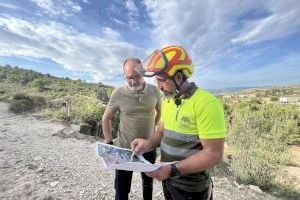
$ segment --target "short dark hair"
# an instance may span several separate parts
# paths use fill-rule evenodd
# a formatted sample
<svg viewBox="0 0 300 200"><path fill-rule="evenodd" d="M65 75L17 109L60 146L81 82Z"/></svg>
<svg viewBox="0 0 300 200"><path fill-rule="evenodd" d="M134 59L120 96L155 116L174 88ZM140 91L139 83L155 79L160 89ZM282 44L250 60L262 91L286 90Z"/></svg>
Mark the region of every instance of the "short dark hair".
<svg viewBox="0 0 300 200"><path fill-rule="evenodd" d="M123 64L123 70L125 65L128 61L134 61L138 64L141 64L141 60L137 58L132 58L134 57L125 59L124 63Z"/></svg>

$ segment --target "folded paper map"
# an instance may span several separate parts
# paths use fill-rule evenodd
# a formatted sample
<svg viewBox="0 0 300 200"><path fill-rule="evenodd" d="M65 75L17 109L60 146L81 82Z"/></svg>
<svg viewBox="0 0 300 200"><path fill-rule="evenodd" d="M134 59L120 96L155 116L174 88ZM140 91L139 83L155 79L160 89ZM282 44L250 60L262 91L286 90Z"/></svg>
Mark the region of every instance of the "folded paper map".
<svg viewBox="0 0 300 200"><path fill-rule="evenodd" d="M96 150L97 155L99 156L105 168L109 170L114 170L114 169L130 171L137 172L149 172L157 170L159 168L165 164L152 164L146 160L145 159L142 155L137 155L135 154L132 158L132 156L134 152L132 150L111 145L103 143L97 143Z"/></svg>

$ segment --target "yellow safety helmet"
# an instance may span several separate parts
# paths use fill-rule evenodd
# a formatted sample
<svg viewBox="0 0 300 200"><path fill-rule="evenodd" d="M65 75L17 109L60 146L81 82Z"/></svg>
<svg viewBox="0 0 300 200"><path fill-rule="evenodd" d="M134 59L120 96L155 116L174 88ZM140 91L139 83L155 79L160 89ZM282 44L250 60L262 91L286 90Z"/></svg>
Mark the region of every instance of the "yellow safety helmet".
<svg viewBox="0 0 300 200"><path fill-rule="evenodd" d="M186 52L185 49L179 46L170 46L160 49L162 50L157 50L152 53L148 58L143 61L138 70L139 71L140 71L143 76L150 77L161 74L164 74L169 77L173 77L177 71L182 70L182 71L186 77L187 78L191 77L193 72L193 66L192 61L189 56Z"/></svg>

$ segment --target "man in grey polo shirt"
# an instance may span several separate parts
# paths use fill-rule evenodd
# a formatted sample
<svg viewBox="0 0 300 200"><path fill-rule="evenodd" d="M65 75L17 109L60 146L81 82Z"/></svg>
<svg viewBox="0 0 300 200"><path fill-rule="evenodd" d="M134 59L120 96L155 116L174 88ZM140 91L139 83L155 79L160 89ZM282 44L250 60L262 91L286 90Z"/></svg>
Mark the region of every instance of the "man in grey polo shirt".
<svg viewBox="0 0 300 200"><path fill-rule="evenodd" d="M142 62L138 59L134 58L129 58L124 61L123 68L124 76L128 84L117 88L113 91L102 119L103 133L105 138L105 142L112 145L111 122L113 116L116 111L120 111L120 121L119 130L114 145L125 148L131 148L130 143L136 138L141 138L148 139L154 132L155 126L158 122L160 117L161 101L160 92L156 86L144 82L143 77L136 71L136 67ZM120 199L124 200L128 199L128 195L130 191L131 186L132 172L130 171L116 170L115 181L115 188L116 192L115 197L116 200ZM143 196L144 200L152 200L153 184L153 179L142 173L143 189ZM154 164L156 157L156 152L153 150L142 155L150 162Z"/></svg>

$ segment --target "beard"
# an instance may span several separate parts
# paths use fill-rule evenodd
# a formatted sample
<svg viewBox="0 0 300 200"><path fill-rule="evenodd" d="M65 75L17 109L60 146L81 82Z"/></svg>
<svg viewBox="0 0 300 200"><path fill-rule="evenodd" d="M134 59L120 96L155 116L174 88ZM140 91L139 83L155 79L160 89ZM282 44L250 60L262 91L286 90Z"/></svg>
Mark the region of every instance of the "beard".
<svg viewBox="0 0 300 200"><path fill-rule="evenodd" d="M128 88L130 91L130 92L134 93L138 93L142 91L144 87L144 83L142 80L139 85L139 86L136 87L132 86L131 87L128 83Z"/></svg>
<svg viewBox="0 0 300 200"><path fill-rule="evenodd" d="M173 98L175 96L176 92L175 90L173 91L167 91L163 89L165 88L161 88L161 92L163 93L165 97L169 98Z"/></svg>

